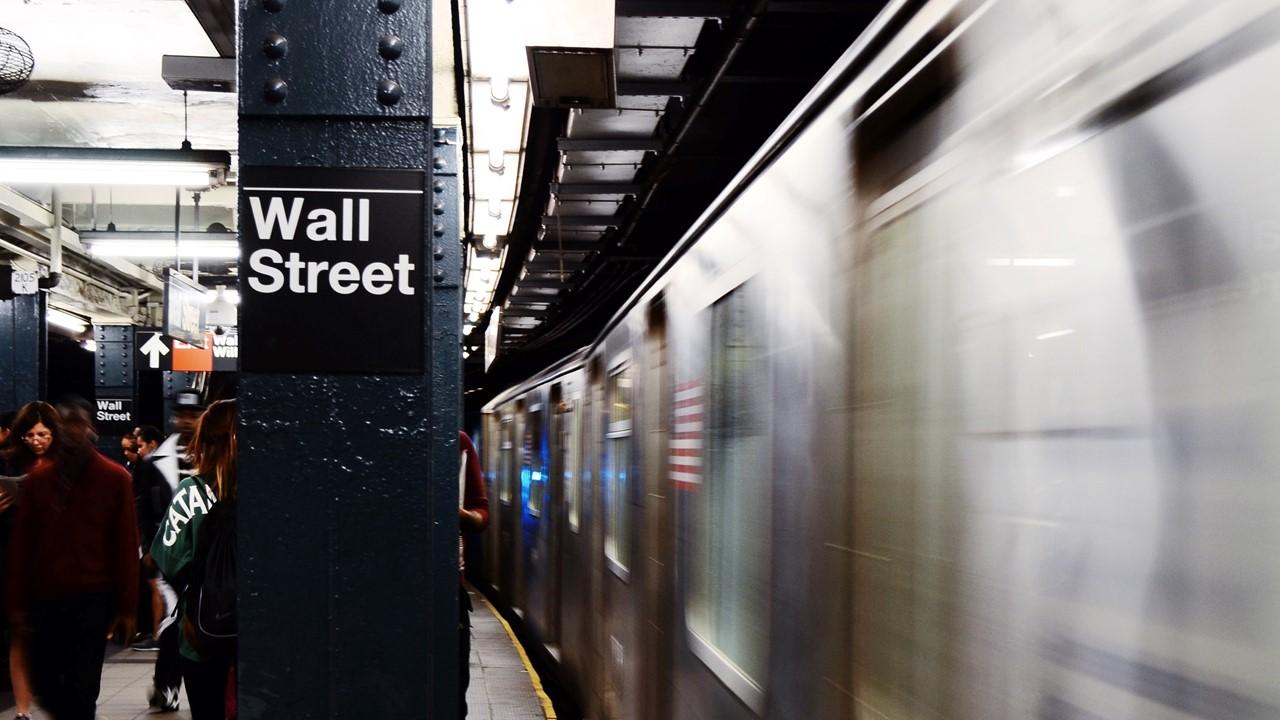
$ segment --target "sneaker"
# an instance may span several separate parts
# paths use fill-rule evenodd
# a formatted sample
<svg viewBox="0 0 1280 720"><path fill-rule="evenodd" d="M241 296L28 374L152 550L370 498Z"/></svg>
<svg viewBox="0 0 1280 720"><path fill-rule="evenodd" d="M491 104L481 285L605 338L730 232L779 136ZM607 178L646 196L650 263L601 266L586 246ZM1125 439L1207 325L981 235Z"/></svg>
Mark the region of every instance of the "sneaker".
<svg viewBox="0 0 1280 720"><path fill-rule="evenodd" d="M130 649L137 651L150 652L159 651L160 647L158 640L152 637L146 637L141 640L130 645Z"/></svg>
<svg viewBox="0 0 1280 720"><path fill-rule="evenodd" d="M156 688L154 685L149 687L147 694L148 708L151 713L160 713L177 711L179 708L179 692L178 688Z"/></svg>

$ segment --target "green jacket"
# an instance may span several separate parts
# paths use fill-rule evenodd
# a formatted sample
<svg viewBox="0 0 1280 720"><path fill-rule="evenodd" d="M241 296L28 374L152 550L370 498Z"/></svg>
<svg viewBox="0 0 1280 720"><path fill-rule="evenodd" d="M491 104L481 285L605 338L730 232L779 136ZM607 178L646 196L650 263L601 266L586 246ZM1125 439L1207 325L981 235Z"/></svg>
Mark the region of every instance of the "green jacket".
<svg viewBox="0 0 1280 720"><path fill-rule="evenodd" d="M189 643L182 629L185 618L185 603L180 599L190 579L186 576L194 559L199 529L208 513L217 501L212 488L198 476L191 476L180 483L169 506L164 522L160 526L150 548L151 555L163 575L180 597L178 614L179 630L182 634L180 654L196 662L204 660Z"/></svg>

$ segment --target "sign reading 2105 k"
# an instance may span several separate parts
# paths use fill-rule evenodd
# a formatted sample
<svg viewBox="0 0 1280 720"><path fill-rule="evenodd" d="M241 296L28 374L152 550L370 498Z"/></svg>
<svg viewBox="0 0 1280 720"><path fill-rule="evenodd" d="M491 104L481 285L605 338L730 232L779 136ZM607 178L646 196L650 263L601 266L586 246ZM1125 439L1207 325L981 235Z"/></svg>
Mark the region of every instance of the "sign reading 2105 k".
<svg viewBox="0 0 1280 720"><path fill-rule="evenodd" d="M424 265L424 172L413 170L315 168L245 166L239 174L241 243L239 328L241 337L241 370L247 372L313 373L417 373L423 370L424 284L428 269Z"/></svg>

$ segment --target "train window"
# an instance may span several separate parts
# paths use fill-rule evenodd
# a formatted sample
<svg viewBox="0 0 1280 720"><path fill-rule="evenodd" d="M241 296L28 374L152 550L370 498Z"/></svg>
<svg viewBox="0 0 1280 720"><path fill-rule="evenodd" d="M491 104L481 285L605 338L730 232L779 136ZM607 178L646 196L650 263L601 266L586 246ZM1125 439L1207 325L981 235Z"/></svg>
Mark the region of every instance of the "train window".
<svg viewBox="0 0 1280 720"><path fill-rule="evenodd" d="M762 701L767 658L770 513L769 490L769 390L763 334L749 304L750 297L744 285L726 295L711 308L711 337L707 400L704 416L707 453L702 488L691 495L692 513L687 615L696 654L736 693L752 707Z"/></svg>
<svg viewBox="0 0 1280 720"><path fill-rule="evenodd" d="M562 414L562 435L561 442L564 494L566 501L569 529L576 533L580 531L581 447L581 414L577 409L577 399L570 399L561 403L560 410Z"/></svg>
<svg viewBox="0 0 1280 720"><path fill-rule="evenodd" d="M504 418L502 425L502 436L501 451L499 461L499 476L498 481L500 501L505 504L510 504L512 500L512 462L513 448L511 436L512 432L512 419Z"/></svg>
<svg viewBox="0 0 1280 720"><path fill-rule="evenodd" d="M542 421L543 415L541 409L535 409L529 414L530 420L526 432L526 456L528 464L522 479L527 485L528 491L526 506L532 516L540 516L543 508L546 468L542 440L543 425Z"/></svg>
<svg viewBox="0 0 1280 720"><path fill-rule="evenodd" d="M628 367L622 366L609 376L607 405L609 412L606 448L606 461L604 478L606 491L605 553L611 569L621 578L628 579L629 545L629 505L630 451L632 416L632 380Z"/></svg>

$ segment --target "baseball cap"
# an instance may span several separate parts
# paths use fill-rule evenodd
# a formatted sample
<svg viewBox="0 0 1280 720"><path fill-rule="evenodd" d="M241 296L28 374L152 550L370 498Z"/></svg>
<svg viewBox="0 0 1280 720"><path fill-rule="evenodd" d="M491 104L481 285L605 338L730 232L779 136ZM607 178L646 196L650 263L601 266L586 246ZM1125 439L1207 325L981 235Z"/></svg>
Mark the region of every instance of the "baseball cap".
<svg viewBox="0 0 1280 720"><path fill-rule="evenodd" d="M202 410L204 405L201 399L199 391L192 389L186 389L175 393L173 399L173 405L174 409L183 409Z"/></svg>

